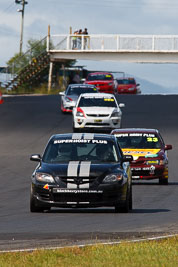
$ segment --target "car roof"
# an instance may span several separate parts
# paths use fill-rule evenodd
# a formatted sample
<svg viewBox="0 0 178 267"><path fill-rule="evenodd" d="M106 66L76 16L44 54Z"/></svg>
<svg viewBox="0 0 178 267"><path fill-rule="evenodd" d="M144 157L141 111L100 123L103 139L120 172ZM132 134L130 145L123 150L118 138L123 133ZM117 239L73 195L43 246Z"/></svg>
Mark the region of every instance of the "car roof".
<svg viewBox="0 0 178 267"><path fill-rule="evenodd" d="M91 88L89 87L93 88L96 86L92 84L69 84L68 87L69 89L69 87L76 88L74 87L79 88L79 87L84 88L88 87Z"/></svg>
<svg viewBox="0 0 178 267"><path fill-rule="evenodd" d="M108 72L91 72L93 73L89 73L88 75L92 75L103 74L108 74L112 75L112 73Z"/></svg>
<svg viewBox="0 0 178 267"><path fill-rule="evenodd" d="M83 93L85 94L81 94L81 96L91 97L92 99L93 96L96 97L98 96L102 98L103 96L103 98L106 97L114 97L114 95L113 94L105 93Z"/></svg>
<svg viewBox="0 0 178 267"><path fill-rule="evenodd" d="M118 77L115 79L120 80L131 80L129 79L134 80L136 79L133 77Z"/></svg>
<svg viewBox="0 0 178 267"><path fill-rule="evenodd" d="M107 140L111 140L115 141L116 140L114 135L107 134L93 133L67 133L63 134L56 134L52 136L51 136L50 140L65 139L70 139L68 140L72 139L74 140L83 139L87 140L90 139L88 140L96 139Z"/></svg>
<svg viewBox="0 0 178 267"><path fill-rule="evenodd" d="M156 129L142 128L122 128L120 129L114 129L111 133L111 134L122 133L158 133L160 132Z"/></svg>

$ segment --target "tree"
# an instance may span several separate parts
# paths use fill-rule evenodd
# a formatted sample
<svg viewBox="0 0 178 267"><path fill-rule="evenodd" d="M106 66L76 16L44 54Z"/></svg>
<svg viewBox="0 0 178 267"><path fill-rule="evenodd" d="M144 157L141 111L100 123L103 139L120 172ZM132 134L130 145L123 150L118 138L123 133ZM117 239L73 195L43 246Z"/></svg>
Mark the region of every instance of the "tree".
<svg viewBox="0 0 178 267"><path fill-rule="evenodd" d="M40 40L33 39L29 39L27 43L27 52L24 53L20 55L20 53L14 55L7 63L8 68L10 73L15 74L19 77L21 87L22 86L28 86L30 81L30 85L37 85L40 83L47 82L49 69L49 60L50 62L49 56L47 52L46 46L47 46L46 38ZM69 67L74 65L76 61L77 60L70 60L65 63L63 62L55 62L53 70L54 77L54 82L57 80L58 72L62 65L62 63L65 67ZM26 75L29 79L29 75L31 77L29 81L26 79ZM35 74L32 76L30 75L30 71ZM50 43L50 47L54 47L52 43Z"/></svg>

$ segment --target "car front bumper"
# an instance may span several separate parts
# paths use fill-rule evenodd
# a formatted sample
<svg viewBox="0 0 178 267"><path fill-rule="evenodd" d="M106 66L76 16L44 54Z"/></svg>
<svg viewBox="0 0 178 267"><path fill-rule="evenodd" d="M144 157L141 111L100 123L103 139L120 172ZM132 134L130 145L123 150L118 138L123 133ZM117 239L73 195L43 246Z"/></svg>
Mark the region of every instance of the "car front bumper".
<svg viewBox="0 0 178 267"><path fill-rule="evenodd" d="M121 126L121 115L120 117L116 117L110 118L101 117L97 118L98 117L83 118L79 117L75 117L74 122L74 127L78 129L89 128L102 128L111 129L120 128Z"/></svg>
<svg viewBox="0 0 178 267"><path fill-rule="evenodd" d="M131 165L132 177L133 180L143 180L154 179L158 179L163 178L168 179L168 166L162 165L141 165L137 166Z"/></svg>
<svg viewBox="0 0 178 267"><path fill-rule="evenodd" d="M137 89L136 88L131 90L127 89L118 89L118 94L137 94Z"/></svg>
<svg viewBox="0 0 178 267"><path fill-rule="evenodd" d="M113 206L118 205L123 206L126 199L127 189L127 182L120 184L116 184L116 183L112 185L106 184L99 185L96 189L84 189L86 188L78 189L71 189L56 187L50 187L49 190L43 188L43 186L34 184L32 182L33 193L33 197L37 206L44 207L92 207Z"/></svg>
<svg viewBox="0 0 178 267"><path fill-rule="evenodd" d="M73 101L69 102L63 102L65 103L61 102L61 110L64 112L72 112L74 107L76 103Z"/></svg>

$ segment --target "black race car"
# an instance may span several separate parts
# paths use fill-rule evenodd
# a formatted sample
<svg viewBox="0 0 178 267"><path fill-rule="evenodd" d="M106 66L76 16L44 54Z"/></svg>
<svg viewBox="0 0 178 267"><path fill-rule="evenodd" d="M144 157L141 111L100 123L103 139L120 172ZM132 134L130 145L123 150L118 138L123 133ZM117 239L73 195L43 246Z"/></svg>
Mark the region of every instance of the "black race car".
<svg viewBox="0 0 178 267"><path fill-rule="evenodd" d="M91 207L114 206L116 212L127 212L132 209L132 196L131 173L129 161L133 160L133 156L124 156L118 144L115 136L105 134L79 133L69 134L58 134L51 137L47 145L42 157L38 154L32 154L31 160L40 162L32 175L32 179L30 203L30 208L31 212L40 212L48 210L52 207Z"/></svg>

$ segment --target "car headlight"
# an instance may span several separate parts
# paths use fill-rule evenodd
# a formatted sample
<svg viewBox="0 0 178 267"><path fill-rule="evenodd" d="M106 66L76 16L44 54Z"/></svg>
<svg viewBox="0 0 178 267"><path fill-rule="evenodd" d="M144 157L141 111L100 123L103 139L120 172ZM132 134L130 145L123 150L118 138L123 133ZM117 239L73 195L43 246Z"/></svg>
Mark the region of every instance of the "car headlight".
<svg viewBox="0 0 178 267"><path fill-rule="evenodd" d="M112 82L107 84L110 86L114 85L113 84Z"/></svg>
<svg viewBox="0 0 178 267"><path fill-rule="evenodd" d="M84 114L82 112L78 112L77 111L76 116L83 117L84 117Z"/></svg>
<svg viewBox="0 0 178 267"><path fill-rule="evenodd" d="M130 88L127 90L131 91L135 89L134 87Z"/></svg>
<svg viewBox="0 0 178 267"><path fill-rule="evenodd" d="M159 161L159 165L165 165L166 164L166 160L164 159L163 159Z"/></svg>
<svg viewBox="0 0 178 267"><path fill-rule="evenodd" d="M112 117L119 117L120 116L120 112L116 111L117 112L113 112L111 116Z"/></svg>
<svg viewBox="0 0 178 267"><path fill-rule="evenodd" d="M103 180L103 183L110 183L120 181L123 179L123 175L121 173L119 174L110 174L106 176Z"/></svg>
<svg viewBox="0 0 178 267"><path fill-rule="evenodd" d="M79 106L77 109L76 116L83 117L85 117L85 115L83 111Z"/></svg>
<svg viewBox="0 0 178 267"><path fill-rule="evenodd" d="M54 179L53 178L50 174L44 173L36 173L35 176L36 180L40 182L50 183L54 183Z"/></svg>
<svg viewBox="0 0 178 267"><path fill-rule="evenodd" d="M68 102L72 101L72 99L66 96L65 99L66 102Z"/></svg>

